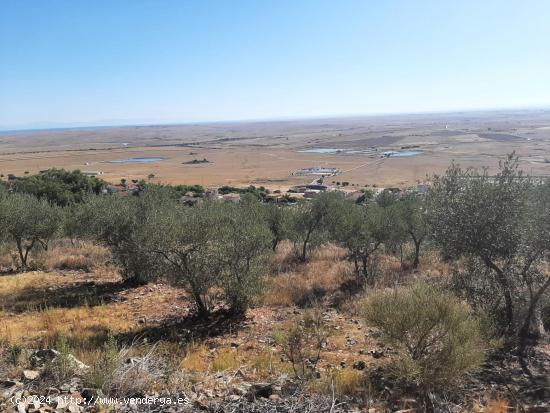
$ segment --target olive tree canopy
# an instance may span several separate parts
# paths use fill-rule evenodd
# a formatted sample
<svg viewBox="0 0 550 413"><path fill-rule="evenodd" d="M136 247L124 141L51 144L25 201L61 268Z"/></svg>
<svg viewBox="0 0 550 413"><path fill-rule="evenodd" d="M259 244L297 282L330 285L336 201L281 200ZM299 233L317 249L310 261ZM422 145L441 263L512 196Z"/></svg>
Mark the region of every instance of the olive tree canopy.
<svg viewBox="0 0 550 413"><path fill-rule="evenodd" d="M465 257L473 262L472 268L478 268L471 274L470 281L475 283L481 277L487 277L482 281L492 294L502 298L494 304L503 308L503 318L495 311L495 320L504 320L503 327L509 334L516 333L525 336L533 323L541 296L546 293L550 284L550 278L545 275L542 265L550 252L549 223L550 206L547 185L540 185L519 171L517 158L513 154L500 164L498 172L492 177L487 170L462 169L456 164L451 165L445 174L435 178L427 200L429 223L434 240L442 248L444 255L450 258ZM469 299L475 294L476 289L471 287ZM485 268L481 272L476 263Z"/></svg>

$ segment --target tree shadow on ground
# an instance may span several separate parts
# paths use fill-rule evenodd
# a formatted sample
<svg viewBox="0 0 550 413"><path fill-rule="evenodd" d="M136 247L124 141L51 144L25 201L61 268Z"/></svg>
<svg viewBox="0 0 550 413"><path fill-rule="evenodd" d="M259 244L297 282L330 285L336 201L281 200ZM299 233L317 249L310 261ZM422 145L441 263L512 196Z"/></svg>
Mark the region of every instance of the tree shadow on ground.
<svg viewBox="0 0 550 413"><path fill-rule="evenodd" d="M154 343L162 340L177 343L187 343L204 341L205 339L233 333L243 328L245 324L246 317L241 314L234 314L226 310L218 310L207 316L200 316L196 314L192 314L182 317L171 317L166 319L159 325L149 326L145 326L141 329L121 334L117 337L119 342L128 344L144 342Z"/></svg>
<svg viewBox="0 0 550 413"><path fill-rule="evenodd" d="M470 386L476 388L492 388L494 392L502 394L514 404L523 405L532 405L544 400L550 400L550 355L542 347L534 346L530 347L524 360L530 370L530 374L524 374L517 349L512 345L507 345L500 349L490 352L481 366L469 379Z"/></svg>
<svg viewBox="0 0 550 413"><path fill-rule="evenodd" d="M101 305L112 302L117 297L117 293L123 290L128 289L128 285L122 282L97 283L93 281L89 281L52 288L36 287L27 287L20 290L15 294L0 296L0 300L3 310L16 313L20 313L30 311L34 311L47 308L72 308L84 306L94 306Z"/></svg>

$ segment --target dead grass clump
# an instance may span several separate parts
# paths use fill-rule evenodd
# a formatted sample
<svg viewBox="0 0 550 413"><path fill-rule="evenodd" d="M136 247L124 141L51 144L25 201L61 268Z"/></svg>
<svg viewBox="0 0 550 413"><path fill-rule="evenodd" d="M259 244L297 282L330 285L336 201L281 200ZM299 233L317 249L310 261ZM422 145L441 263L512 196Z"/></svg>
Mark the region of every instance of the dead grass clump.
<svg viewBox="0 0 550 413"><path fill-rule="evenodd" d="M191 343L186 349L186 355L182 361L181 360L180 366L182 369L189 370L195 372L204 372L208 371L209 365L207 358L210 353L206 345L202 344Z"/></svg>
<svg viewBox="0 0 550 413"><path fill-rule="evenodd" d="M346 250L342 248L332 244L328 244L316 249L310 253L310 261L326 261L333 262L340 261L344 259L346 255Z"/></svg>
<svg viewBox="0 0 550 413"><path fill-rule="evenodd" d="M5 243L0 243L0 269L3 271L14 271L17 267L17 260L18 258L16 249L11 248L9 244Z"/></svg>
<svg viewBox="0 0 550 413"><path fill-rule="evenodd" d="M365 390L365 380L363 374L358 371L353 369L347 368L338 371L332 375L332 384L334 388L335 393L340 396L346 395L351 396L356 395L361 392Z"/></svg>
<svg viewBox="0 0 550 413"><path fill-rule="evenodd" d="M109 251L103 246L89 242L79 242L76 246L66 242L59 241L50 247L44 262L44 268L51 270L81 270L86 272L90 272L98 267L104 266L106 262L110 259Z"/></svg>
<svg viewBox="0 0 550 413"><path fill-rule="evenodd" d="M376 271L375 280L375 286L383 288L393 286L400 283L405 278L409 271L404 270L400 258L392 255L383 255L379 254L372 258L377 267L373 269Z"/></svg>
<svg viewBox="0 0 550 413"><path fill-rule="evenodd" d="M507 400L503 399L499 397L496 398L488 397L484 403L474 402L472 409L472 413L506 413L510 411L510 406Z"/></svg>
<svg viewBox="0 0 550 413"><path fill-rule="evenodd" d="M338 291L343 281L349 277L350 271L350 264L342 259L341 254L341 250L334 247L326 247L313 253L309 262L296 267L293 271L270 277L267 281L269 287L268 291L264 297L264 304L275 306L279 305L284 306L296 305L305 307L311 305L326 295Z"/></svg>
<svg viewBox="0 0 550 413"><path fill-rule="evenodd" d="M43 373L52 377L58 381L63 381L75 375L79 369L78 363L75 358L71 353L71 347L68 340L64 337L60 336L53 347L58 352L54 359L45 364Z"/></svg>
<svg viewBox="0 0 550 413"><path fill-rule="evenodd" d="M250 366L254 374L264 377L268 376L274 373L277 365L276 360L273 356L273 352L268 349L264 351L257 354L251 359Z"/></svg>
<svg viewBox="0 0 550 413"><path fill-rule="evenodd" d="M236 369L240 366L237 358L237 354L236 350L230 349L220 349L212 362L212 370L217 372L218 371L223 371L227 370Z"/></svg>
<svg viewBox="0 0 550 413"><path fill-rule="evenodd" d="M296 255L295 247L291 241L284 241L279 244L272 260L272 264L276 273L281 273L297 271L301 267L305 265ZM340 261L344 259L346 254L345 250L333 244L326 244L312 251L309 255L308 261L309 263L317 261Z"/></svg>
<svg viewBox="0 0 550 413"><path fill-rule="evenodd" d="M115 339L111 336L104 344L102 350L89 370L84 376L84 385L100 389L107 395L126 396L132 396L140 394L144 394L154 388L157 383L164 377L163 363L155 356L155 347L153 347L140 357L129 357L133 352L132 347L125 347L119 348Z"/></svg>
<svg viewBox="0 0 550 413"><path fill-rule="evenodd" d="M445 261L442 259L441 252L435 249L431 248L424 248L420 260L420 271L431 277L444 277L450 275L452 266L452 262Z"/></svg>
<svg viewBox="0 0 550 413"><path fill-rule="evenodd" d="M307 384L307 389L311 392L317 394L333 394L337 397L350 396L358 397L365 393L367 388L366 384L367 382L364 374L356 370L348 368L332 371L326 376L319 379L310 380Z"/></svg>

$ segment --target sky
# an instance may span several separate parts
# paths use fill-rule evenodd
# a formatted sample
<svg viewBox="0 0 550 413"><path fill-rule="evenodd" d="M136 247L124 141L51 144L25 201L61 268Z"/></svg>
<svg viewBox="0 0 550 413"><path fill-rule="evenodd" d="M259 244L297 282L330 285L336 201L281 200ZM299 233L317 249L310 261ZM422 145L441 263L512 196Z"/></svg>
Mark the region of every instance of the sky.
<svg viewBox="0 0 550 413"><path fill-rule="evenodd" d="M0 0L0 128L67 126L74 124L131 124L318 117L329 116L513 108L550 107L550 1L542 0L331 0L224 0L90 0Z"/></svg>

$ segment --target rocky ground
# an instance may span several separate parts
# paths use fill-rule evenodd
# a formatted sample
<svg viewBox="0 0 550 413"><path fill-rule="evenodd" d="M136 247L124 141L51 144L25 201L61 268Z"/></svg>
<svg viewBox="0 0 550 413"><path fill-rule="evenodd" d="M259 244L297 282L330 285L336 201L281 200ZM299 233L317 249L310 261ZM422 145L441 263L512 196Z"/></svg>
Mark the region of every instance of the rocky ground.
<svg viewBox="0 0 550 413"><path fill-rule="evenodd" d="M260 305L250 309L244 317L236 318L228 316L221 307L209 318L200 320L193 316L183 291L161 282L130 289L120 288L119 281L109 276L96 277L80 272L64 272L49 276L44 274L17 275L17 290L0 293L4 301L0 322L5 325L2 345L5 356L12 347L6 344L8 339L17 343L19 367L0 366L0 412L99 412L103 411L140 412L399 412L433 411L448 412L550 412L550 346L542 344L531 350L527 360L532 374L524 373L513 348L491 353L485 363L454 388L447 391L423 395L401 383L387 379L383 368L396 352L381 340L379 332L365 324L354 306L354 298L341 305L331 293L320 298L322 320L327 332L319 362L312 367L312 379L305 382L296 379L276 340L277 330L286 323L295 323L309 310L295 306ZM71 375L62 379L52 376L49 366L60 356L48 343L53 343L49 336L53 333L67 335L75 343L83 343L80 336L85 329L88 342L103 336L108 327L119 342L130 348L121 368L126 378L124 395L135 400L112 400L113 394L90 386L84 379L94 360L94 352L87 346L75 348L68 358L76 367ZM133 375L138 370L154 377L154 386L138 386L141 375ZM37 310L37 302L56 300L56 308ZM505 410L489 407L501 400ZM59 316L59 322L52 323L50 318Z"/></svg>

